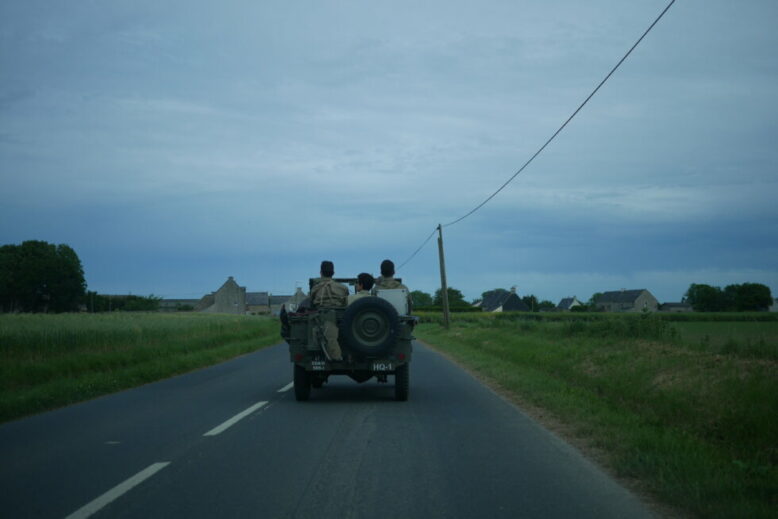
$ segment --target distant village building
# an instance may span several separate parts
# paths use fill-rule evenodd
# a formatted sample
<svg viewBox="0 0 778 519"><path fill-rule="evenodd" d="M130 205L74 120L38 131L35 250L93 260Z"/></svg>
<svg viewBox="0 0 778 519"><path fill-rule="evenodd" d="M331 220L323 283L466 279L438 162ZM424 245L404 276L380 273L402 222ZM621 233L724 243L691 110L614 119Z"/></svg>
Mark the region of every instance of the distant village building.
<svg viewBox="0 0 778 519"><path fill-rule="evenodd" d="M559 311L569 311L573 308L581 306L586 306L581 302L579 301L576 296L571 297L563 298L559 303L556 308Z"/></svg>
<svg viewBox="0 0 778 519"><path fill-rule="evenodd" d="M269 303L270 305L270 314L277 316L281 313L280 312L282 306L294 296L287 295L271 295Z"/></svg>
<svg viewBox="0 0 778 519"><path fill-rule="evenodd" d="M198 303L194 310L201 312L210 313L246 314L246 288L239 286L231 275L226 282L216 291L203 297Z"/></svg>
<svg viewBox="0 0 778 519"><path fill-rule="evenodd" d="M687 312L691 312L694 310L690 304L683 302L679 303L675 302L673 303L664 303L659 306L659 311L662 312L680 313Z"/></svg>
<svg viewBox="0 0 778 519"><path fill-rule="evenodd" d="M524 302L520 299L516 293L516 288L512 287L510 292L501 292L490 294L475 305L481 307L482 311L489 312L525 311L523 312L531 311Z"/></svg>
<svg viewBox="0 0 778 519"><path fill-rule="evenodd" d="M231 275L226 282L216 291L206 295L199 299L160 299L159 311L163 312L186 311L195 311L209 313L220 313L258 315L279 315L281 308L284 304L296 307L308 296L298 287L294 295L273 295L268 292L247 292L245 287L240 287Z"/></svg>
<svg viewBox="0 0 778 519"><path fill-rule="evenodd" d="M771 306L770 306L768 310L771 312L778 312L778 298L774 299L773 298L773 302Z"/></svg>
<svg viewBox="0 0 778 519"><path fill-rule="evenodd" d="M279 315L282 306L286 304L288 308L293 307L290 311L294 311L299 303L308 296L298 287L295 294L291 296L287 295L273 295L267 292L248 292L246 295L246 302L247 308L246 313L254 315Z"/></svg>
<svg viewBox="0 0 778 519"><path fill-rule="evenodd" d="M659 304L657 300L648 290L644 289L628 290L623 289L618 291L603 292L594 302L597 310L609 312L628 312L657 311Z"/></svg>
<svg viewBox="0 0 778 519"><path fill-rule="evenodd" d="M159 302L159 312L193 311L201 300L195 299L161 299Z"/></svg>
<svg viewBox="0 0 778 519"><path fill-rule="evenodd" d="M246 313L254 315L270 314L269 296L269 292L246 292Z"/></svg>

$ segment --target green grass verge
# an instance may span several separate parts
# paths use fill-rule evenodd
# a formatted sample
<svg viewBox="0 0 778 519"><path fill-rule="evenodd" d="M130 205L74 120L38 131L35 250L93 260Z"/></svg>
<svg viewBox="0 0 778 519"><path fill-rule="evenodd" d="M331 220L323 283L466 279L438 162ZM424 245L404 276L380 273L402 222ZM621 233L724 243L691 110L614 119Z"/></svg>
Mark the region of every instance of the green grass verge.
<svg viewBox="0 0 778 519"><path fill-rule="evenodd" d="M541 408L607 455L610 467L620 476L638 479L660 500L701 517L775 517L778 482L778 420L778 372L775 361L775 328L764 322L737 323L738 341L766 334L764 343L774 350L766 354L767 346L724 353L718 344L719 322L698 323L704 327L683 327L693 323L674 323L655 316L611 316L592 319L525 320L491 315L455 316L449 331L439 326L437 316L425 316L415 334L523 401ZM701 332L715 338L703 344L698 340Z"/></svg>
<svg viewBox="0 0 778 519"><path fill-rule="evenodd" d="M216 363L279 342L278 323L274 318L200 314L114 313L110 314L70 314L48 315L40 314L0 315L0 422L47 410L164 378Z"/></svg>

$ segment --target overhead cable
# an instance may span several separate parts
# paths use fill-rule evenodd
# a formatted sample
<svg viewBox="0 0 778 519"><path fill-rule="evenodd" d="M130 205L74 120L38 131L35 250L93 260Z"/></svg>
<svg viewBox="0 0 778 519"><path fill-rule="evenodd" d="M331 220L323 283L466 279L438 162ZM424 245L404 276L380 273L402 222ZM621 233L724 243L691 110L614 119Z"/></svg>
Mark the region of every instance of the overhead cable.
<svg viewBox="0 0 778 519"><path fill-rule="evenodd" d="M458 223L476 212L498 194L524 170L556 137L589 101L620 66L638 45L653 28L676 1L672 0L670 2L642 35L605 77L573 113L539 149L498 189L473 209L459 218L443 225L444 228Z"/></svg>
<svg viewBox="0 0 778 519"><path fill-rule="evenodd" d="M421 250L426 244L430 240L437 230L437 226L432 232L422 243L414 252L411 256L402 263L396 270L399 270L406 264L412 260Z"/></svg>

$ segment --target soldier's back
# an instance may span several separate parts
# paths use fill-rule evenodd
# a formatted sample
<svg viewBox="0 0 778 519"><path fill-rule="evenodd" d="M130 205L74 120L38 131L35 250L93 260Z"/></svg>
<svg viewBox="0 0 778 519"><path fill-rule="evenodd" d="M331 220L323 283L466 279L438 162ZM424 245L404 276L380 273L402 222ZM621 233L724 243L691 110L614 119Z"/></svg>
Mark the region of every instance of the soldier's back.
<svg viewBox="0 0 778 519"><path fill-rule="evenodd" d="M347 298L349 294L348 288L340 283L336 282L330 278L323 278L312 288L310 296L314 307L329 307L338 308L347 306Z"/></svg>
<svg viewBox="0 0 778 519"><path fill-rule="evenodd" d="M408 290L408 288L400 282L392 277L385 277L381 276L376 279L375 285L375 289L400 289L400 288Z"/></svg>

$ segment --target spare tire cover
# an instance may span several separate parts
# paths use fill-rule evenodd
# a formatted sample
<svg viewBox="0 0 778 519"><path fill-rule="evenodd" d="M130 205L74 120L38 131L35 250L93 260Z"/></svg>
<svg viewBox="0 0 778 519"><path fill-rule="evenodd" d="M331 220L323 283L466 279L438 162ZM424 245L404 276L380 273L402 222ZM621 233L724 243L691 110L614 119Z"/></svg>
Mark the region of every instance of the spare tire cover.
<svg viewBox="0 0 778 519"><path fill-rule="evenodd" d="M385 354L395 345L398 333L399 319L397 312L393 306L385 300L374 296L359 298L349 305L345 311L340 326L340 342L352 352L372 356L380 356Z"/></svg>

